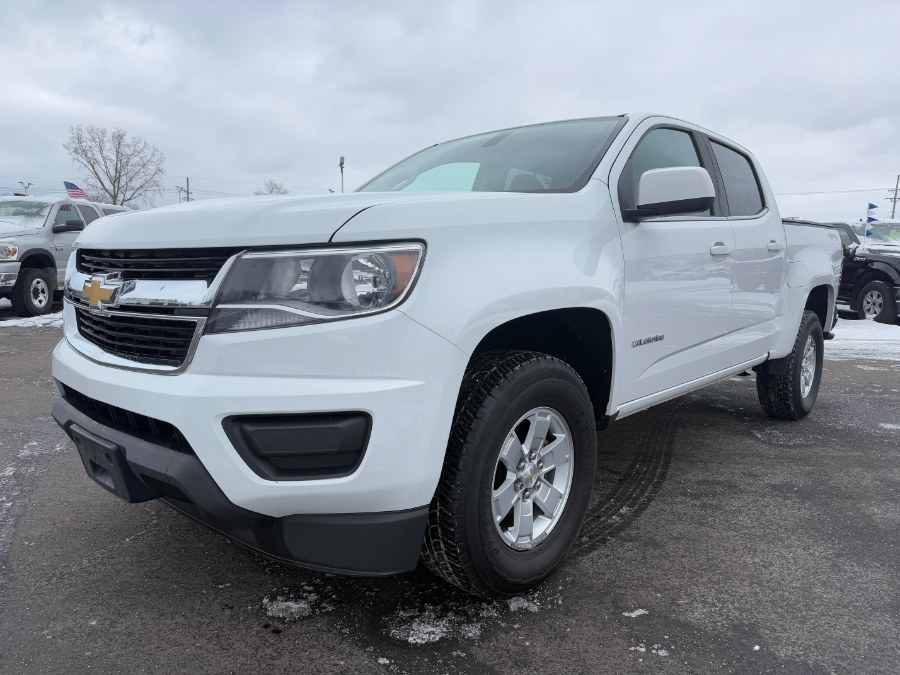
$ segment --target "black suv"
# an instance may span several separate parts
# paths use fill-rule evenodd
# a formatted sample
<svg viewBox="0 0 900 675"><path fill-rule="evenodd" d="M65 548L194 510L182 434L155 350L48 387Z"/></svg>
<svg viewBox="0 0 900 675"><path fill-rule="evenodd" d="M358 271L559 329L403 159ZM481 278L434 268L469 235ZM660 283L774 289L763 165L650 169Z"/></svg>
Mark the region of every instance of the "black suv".
<svg viewBox="0 0 900 675"><path fill-rule="evenodd" d="M895 253L887 251L887 247L862 247L859 239L851 226L845 223L825 223L792 220L790 222L807 224L834 230L839 235L843 248L843 267L837 299L838 303L846 303L861 319L872 318L883 323L896 323L900 307L900 246Z"/></svg>

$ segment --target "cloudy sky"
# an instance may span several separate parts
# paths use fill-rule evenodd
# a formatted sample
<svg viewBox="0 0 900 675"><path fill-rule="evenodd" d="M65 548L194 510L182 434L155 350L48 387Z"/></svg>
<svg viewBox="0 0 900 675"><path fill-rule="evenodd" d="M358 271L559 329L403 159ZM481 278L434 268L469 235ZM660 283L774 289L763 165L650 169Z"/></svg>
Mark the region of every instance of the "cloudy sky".
<svg viewBox="0 0 900 675"><path fill-rule="evenodd" d="M387 165L428 144L475 132L540 121L648 110L685 118L723 134L751 149L763 163L784 215L858 220L870 200L888 212L887 191L900 171L900 4L896 0L843 2L744 1L570 2L390 2L274 2L120 2L3 3L0 8L2 81L0 92L0 195L31 181L34 194L62 188L60 180L82 179L61 146L71 124L115 125L146 138L167 153L167 189L156 204L178 201L175 189L189 175L197 198L252 193L268 178L278 179L295 195L340 190L338 156L345 155L348 192Z"/></svg>

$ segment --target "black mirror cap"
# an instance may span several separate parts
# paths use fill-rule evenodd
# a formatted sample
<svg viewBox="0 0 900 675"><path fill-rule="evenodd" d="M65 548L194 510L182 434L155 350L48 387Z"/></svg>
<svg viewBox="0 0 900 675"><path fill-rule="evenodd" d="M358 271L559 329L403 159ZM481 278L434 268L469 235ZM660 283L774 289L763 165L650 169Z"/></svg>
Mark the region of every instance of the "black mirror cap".
<svg viewBox="0 0 900 675"><path fill-rule="evenodd" d="M625 209L622 214L627 222L639 222L648 218L686 214L708 210L712 208L715 198L712 196L689 199L676 200L651 204L644 204L632 209Z"/></svg>
<svg viewBox="0 0 900 675"><path fill-rule="evenodd" d="M84 221L79 219L75 219L71 220L67 220L64 224L54 224L52 230L55 233L61 233L78 231L82 231L85 226Z"/></svg>

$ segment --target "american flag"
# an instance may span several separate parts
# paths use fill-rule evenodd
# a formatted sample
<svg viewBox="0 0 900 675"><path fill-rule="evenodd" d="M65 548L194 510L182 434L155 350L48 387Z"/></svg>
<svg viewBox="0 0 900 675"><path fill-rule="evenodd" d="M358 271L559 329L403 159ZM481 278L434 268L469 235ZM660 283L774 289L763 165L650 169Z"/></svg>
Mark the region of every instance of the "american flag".
<svg viewBox="0 0 900 675"><path fill-rule="evenodd" d="M88 197L86 193L83 190L73 183L64 181L65 187L70 198L78 198L87 199Z"/></svg>

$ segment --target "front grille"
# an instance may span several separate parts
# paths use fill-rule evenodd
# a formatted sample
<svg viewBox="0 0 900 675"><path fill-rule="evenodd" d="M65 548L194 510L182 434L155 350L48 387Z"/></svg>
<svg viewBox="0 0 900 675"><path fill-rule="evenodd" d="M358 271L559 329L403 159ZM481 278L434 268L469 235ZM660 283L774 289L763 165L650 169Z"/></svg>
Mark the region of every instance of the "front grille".
<svg viewBox="0 0 900 675"><path fill-rule="evenodd" d="M77 257L77 270L87 275L114 273L121 273L122 279L189 280L199 279L211 283L226 262L238 250L230 248L200 248L196 249L79 249Z"/></svg>
<svg viewBox="0 0 900 675"><path fill-rule="evenodd" d="M161 318L143 315L97 314L76 305L75 312L78 332L87 340L109 353L143 363L180 367L187 356L197 325L196 319L177 319Z"/></svg>
<svg viewBox="0 0 900 675"><path fill-rule="evenodd" d="M63 398L76 409L98 423L154 444L160 445L179 452L193 454L193 450L185 438L177 428L169 423L120 408L89 397L62 383Z"/></svg>

